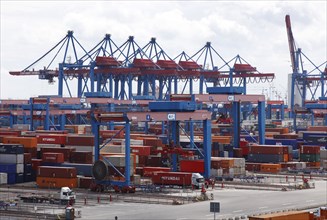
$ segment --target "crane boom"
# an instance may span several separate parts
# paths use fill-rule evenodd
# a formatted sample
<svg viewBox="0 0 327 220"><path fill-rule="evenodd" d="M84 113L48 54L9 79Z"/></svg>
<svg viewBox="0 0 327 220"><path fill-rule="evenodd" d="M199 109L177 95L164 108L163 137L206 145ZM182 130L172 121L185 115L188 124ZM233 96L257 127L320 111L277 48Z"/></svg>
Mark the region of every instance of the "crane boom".
<svg viewBox="0 0 327 220"><path fill-rule="evenodd" d="M288 15L286 15L285 19L287 32L289 48L291 60L293 73L297 72L298 69L295 60L296 60L295 56L296 50L295 42L293 36L291 26L290 16Z"/></svg>

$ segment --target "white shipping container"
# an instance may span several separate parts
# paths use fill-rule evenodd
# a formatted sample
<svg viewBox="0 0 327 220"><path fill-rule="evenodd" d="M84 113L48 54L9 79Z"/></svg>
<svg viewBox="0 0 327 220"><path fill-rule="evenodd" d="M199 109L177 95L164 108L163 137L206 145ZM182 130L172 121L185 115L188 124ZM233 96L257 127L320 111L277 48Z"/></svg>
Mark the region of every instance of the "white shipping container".
<svg viewBox="0 0 327 220"><path fill-rule="evenodd" d="M131 139L130 140L130 146L136 145L137 146L143 146L144 144L143 145L143 140ZM121 145L124 146L125 146L125 139L122 139Z"/></svg>
<svg viewBox="0 0 327 220"><path fill-rule="evenodd" d="M16 164L16 173L24 173L24 164Z"/></svg>
<svg viewBox="0 0 327 220"><path fill-rule="evenodd" d="M30 125L28 124L14 124L13 127L14 130L16 130L29 131L30 129Z"/></svg>
<svg viewBox="0 0 327 220"><path fill-rule="evenodd" d="M0 185L5 184L7 184L7 178L8 174L6 173L0 173Z"/></svg>
<svg viewBox="0 0 327 220"><path fill-rule="evenodd" d="M245 167L245 159L243 158L234 158L234 167L242 168Z"/></svg>
<svg viewBox="0 0 327 220"><path fill-rule="evenodd" d="M107 160L111 163L112 163L112 165L119 167L124 167L125 165L125 156L123 155L114 155L106 157ZM133 165L133 157L130 157L130 164Z"/></svg>
<svg viewBox="0 0 327 220"><path fill-rule="evenodd" d="M210 176L214 177L218 176L218 170L216 169L210 169Z"/></svg>
<svg viewBox="0 0 327 220"><path fill-rule="evenodd" d="M15 164L24 163L24 154L0 154L0 163L9 164Z"/></svg>
<svg viewBox="0 0 327 220"><path fill-rule="evenodd" d="M327 159L327 150L325 149L321 149L320 152L320 158L324 160Z"/></svg>
<svg viewBox="0 0 327 220"><path fill-rule="evenodd" d="M320 165L321 163L321 167L324 169L327 169L327 160L321 160Z"/></svg>
<svg viewBox="0 0 327 220"><path fill-rule="evenodd" d="M125 153L125 146L116 145L112 145L108 144L101 148L100 153Z"/></svg>
<svg viewBox="0 0 327 220"><path fill-rule="evenodd" d="M228 151L224 151L224 157L229 157Z"/></svg>
<svg viewBox="0 0 327 220"><path fill-rule="evenodd" d="M133 183L136 185L140 185L141 183L141 176L137 174L134 174L133 177Z"/></svg>

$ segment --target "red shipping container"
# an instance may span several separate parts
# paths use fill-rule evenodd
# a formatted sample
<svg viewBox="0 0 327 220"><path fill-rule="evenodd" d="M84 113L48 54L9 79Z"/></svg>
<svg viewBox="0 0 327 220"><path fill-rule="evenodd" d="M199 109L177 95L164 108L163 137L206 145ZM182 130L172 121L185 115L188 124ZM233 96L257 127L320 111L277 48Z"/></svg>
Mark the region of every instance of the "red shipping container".
<svg viewBox="0 0 327 220"><path fill-rule="evenodd" d="M153 184L164 185L172 185L187 186L191 186L192 182L192 173L173 172L157 172L153 174L152 179Z"/></svg>
<svg viewBox="0 0 327 220"><path fill-rule="evenodd" d="M300 148L300 153L303 154L320 154L320 146L303 145L302 145Z"/></svg>
<svg viewBox="0 0 327 220"><path fill-rule="evenodd" d="M104 138L102 139L114 138L112 137L119 138L124 138L125 133L124 130L123 130L118 133L118 131L116 130L100 130L100 137Z"/></svg>
<svg viewBox="0 0 327 220"><path fill-rule="evenodd" d="M140 167L143 166L147 166L148 156L138 156L138 164Z"/></svg>
<svg viewBox="0 0 327 220"><path fill-rule="evenodd" d="M51 144L66 145L66 135L64 134L37 134L38 144Z"/></svg>
<svg viewBox="0 0 327 220"><path fill-rule="evenodd" d="M284 152L285 150L287 154L288 152L288 148L287 146L269 145L253 145L249 147L249 153L256 154L284 154ZM286 150L283 149L286 148Z"/></svg>
<svg viewBox="0 0 327 220"><path fill-rule="evenodd" d="M81 188L85 189L89 189L91 184L94 182L94 178L92 177L78 177L78 183L79 183L78 187Z"/></svg>
<svg viewBox="0 0 327 220"><path fill-rule="evenodd" d="M86 151L73 151L72 153L71 151L70 157L70 161L73 163L91 164L93 163L93 157L92 152Z"/></svg>
<svg viewBox="0 0 327 220"><path fill-rule="evenodd" d="M144 174L143 170L144 172L144 167L136 167L135 171L137 175L143 176Z"/></svg>
<svg viewBox="0 0 327 220"><path fill-rule="evenodd" d="M67 134L67 139L66 143L67 145L76 146L94 146L94 136L90 135L75 135L69 134L68 136Z"/></svg>
<svg viewBox="0 0 327 220"><path fill-rule="evenodd" d="M32 158L37 158L37 148L24 148L24 153L30 153Z"/></svg>
<svg viewBox="0 0 327 220"><path fill-rule="evenodd" d="M170 168L166 167L143 167L143 174L142 176L146 177L150 177L156 172L170 172L171 170Z"/></svg>
<svg viewBox="0 0 327 220"><path fill-rule="evenodd" d="M42 154L42 160L43 162L56 163L64 163L64 154L62 153L53 153L47 152Z"/></svg>
<svg viewBox="0 0 327 220"><path fill-rule="evenodd" d="M145 163L149 166L158 167L163 167L164 165L162 161L162 157L160 156L148 156L147 162Z"/></svg>
<svg viewBox="0 0 327 220"><path fill-rule="evenodd" d="M36 133L41 134L66 134L69 133L65 130L36 130Z"/></svg>
<svg viewBox="0 0 327 220"><path fill-rule="evenodd" d="M131 153L133 153L140 156L149 156L151 151L151 146L130 146L131 150Z"/></svg>
<svg viewBox="0 0 327 220"><path fill-rule="evenodd" d="M42 159L33 159L31 160L32 164L32 169L35 171L37 171L38 167L41 166L42 162Z"/></svg>
<svg viewBox="0 0 327 220"><path fill-rule="evenodd" d="M17 130L0 130L0 135L5 136L16 136L16 137L21 135L21 131Z"/></svg>
<svg viewBox="0 0 327 220"><path fill-rule="evenodd" d="M204 173L204 160L181 160L179 164L180 166L180 171L183 172L201 173Z"/></svg>
<svg viewBox="0 0 327 220"><path fill-rule="evenodd" d="M32 162L32 158L31 153L24 153L24 164L31 164Z"/></svg>
<svg viewBox="0 0 327 220"><path fill-rule="evenodd" d="M70 161L71 153L77 150L75 149L77 148L71 147L41 147L41 154L50 152L55 153L62 153L64 156L64 161L70 162L68 161Z"/></svg>
<svg viewBox="0 0 327 220"><path fill-rule="evenodd" d="M240 148L234 148L233 150L233 154L235 158L242 158L243 156L243 152L242 154L243 150Z"/></svg>
<svg viewBox="0 0 327 220"><path fill-rule="evenodd" d="M260 171L261 165L260 163L247 163L246 161L245 165L245 169L248 171L260 172L258 171Z"/></svg>
<svg viewBox="0 0 327 220"><path fill-rule="evenodd" d="M155 138L148 138L144 137L143 139L143 143L145 146L149 146L162 147L164 146L161 139Z"/></svg>
<svg viewBox="0 0 327 220"><path fill-rule="evenodd" d="M76 178L77 174L77 171L75 167L64 167L46 166L39 166L37 172L37 176L42 177L47 177L66 178Z"/></svg>
<svg viewBox="0 0 327 220"><path fill-rule="evenodd" d="M240 145L240 149L242 149L242 155L248 155L249 153L249 146L247 145Z"/></svg>

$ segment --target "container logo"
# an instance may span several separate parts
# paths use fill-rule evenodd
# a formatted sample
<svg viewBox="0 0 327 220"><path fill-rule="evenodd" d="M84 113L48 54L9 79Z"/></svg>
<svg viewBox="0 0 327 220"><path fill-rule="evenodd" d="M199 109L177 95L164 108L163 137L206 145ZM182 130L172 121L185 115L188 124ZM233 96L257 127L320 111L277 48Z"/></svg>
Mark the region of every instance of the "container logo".
<svg viewBox="0 0 327 220"><path fill-rule="evenodd" d="M53 138L42 138L42 141L50 142L54 142L56 140Z"/></svg>
<svg viewBox="0 0 327 220"><path fill-rule="evenodd" d="M167 119L170 121L172 121L176 120L176 114L174 113L170 113L167 115Z"/></svg>
<svg viewBox="0 0 327 220"><path fill-rule="evenodd" d="M179 181L180 179L180 177L172 176L162 176L161 179L164 180Z"/></svg>

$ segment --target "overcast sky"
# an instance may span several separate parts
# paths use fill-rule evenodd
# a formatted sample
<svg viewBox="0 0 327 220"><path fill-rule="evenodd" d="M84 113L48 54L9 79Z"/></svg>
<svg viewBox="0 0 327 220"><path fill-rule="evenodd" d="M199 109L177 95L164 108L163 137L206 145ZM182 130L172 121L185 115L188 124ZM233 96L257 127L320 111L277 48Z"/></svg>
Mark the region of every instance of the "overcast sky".
<svg viewBox="0 0 327 220"><path fill-rule="evenodd" d="M212 41L212 45L225 60L229 60L238 54L261 72L275 73L276 77L273 84L248 84L249 92L258 94L267 93L269 87L274 87L284 99L287 88L287 75L291 72L290 59L285 24L285 15L289 14L291 18L293 33L298 47L317 65L327 61L327 1L180 1L91 1L7 1L1 0L1 87L0 98L27 98L40 95L50 94L56 95L58 84L49 85L47 81L41 80L34 76L28 77L17 77L9 75L9 71L22 70L48 51L66 35L68 30L74 30L74 35L87 51L103 39L106 33L110 33L116 44L120 45L126 41L130 35L134 35L136 41L141 47L148 43L151 37L156 37L157 41L170 56L175 57L184 50L190 56L204 46L207 41Z"/></svg>

